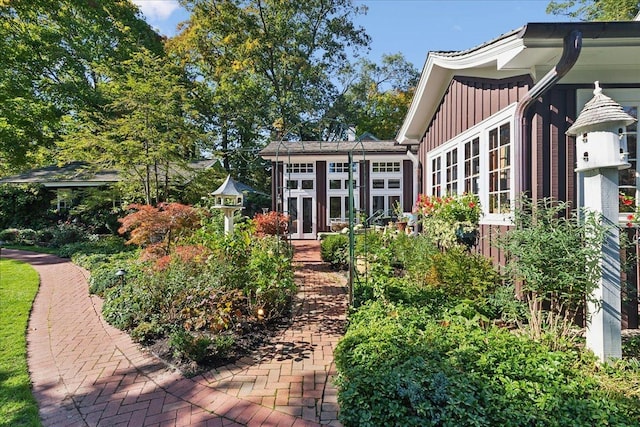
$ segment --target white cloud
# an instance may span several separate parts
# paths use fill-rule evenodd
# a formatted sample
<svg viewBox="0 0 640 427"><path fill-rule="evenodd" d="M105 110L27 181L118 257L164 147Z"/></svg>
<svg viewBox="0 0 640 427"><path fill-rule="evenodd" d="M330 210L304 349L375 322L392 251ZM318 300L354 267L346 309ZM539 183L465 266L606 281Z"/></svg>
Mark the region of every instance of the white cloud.
<svg viewBox="0 0 640 427"><path fill-rule="evenodd" d="M133 0L133 3L139 6L142 12L149 21L161 21L170 17L172 13L178 9L179 5L177 0Z"/></svg>

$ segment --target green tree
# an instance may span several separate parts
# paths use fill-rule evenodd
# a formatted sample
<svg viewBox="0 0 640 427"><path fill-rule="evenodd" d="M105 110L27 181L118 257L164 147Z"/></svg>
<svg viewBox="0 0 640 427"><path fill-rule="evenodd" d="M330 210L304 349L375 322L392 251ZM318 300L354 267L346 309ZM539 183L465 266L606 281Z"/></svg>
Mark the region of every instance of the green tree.
<svg viewBox="0 0 640 427"><path fill-rule="evenodd" d="M167 200L176 169L185 167L187 160L193 157L197 150L194 141L198 140L199 135L190 101L189 82L184 76L182 69L167 58L155 55L144 48L120 65L128 71L126 75L115 74L112 81L104 84L104 92L111 100L103 109L66 116L67 131L60 145L60 158L66 160L84 160L96 167L118 169L126 178L121 185L128 186L125 192L134 200L138 194L148 204Z"/></svg>
<svg viewBox="0 0 640 427"><path fill-rule="evenodd" d="M338 69L346 63L348 49L367 47L369 37L352 23L352 16L365 10L352 4L352 0L311 0L300 2L273 0L183 0L183 4L192 13L189 20L180 34L170 44L189 64L191 70L205 82L201 87L201 99L211 101L203 112L206 116L214 148L221 150L225 156L225 165L243 180L260 187L266 182L254 173L263 168L255 163L255 150L268 138L284 138L314 124L324 115L337 93L331 78Z"/></svg>
<svg viewBox="0 0 640 427"><path fill-rule="evenodd" d="M586 21L623 21L632 20L638 13L640 9L640 3L636 0L551 0L547 8L547 12L556 15L564 15Z"/></svg>
<svg viewBox="0 0 640 427"><path fill-rule="evenodd" d="M351 125L355 125L357 134L369 132L382 139L393 139L402 123L412 98L420 74L411 63L407 61L401 53L382 55L382 64L377 64L367 59L361 59L356 64L345 67L340 74L340 80L343 86L343 93L337 100L331 113L335 122L347 123ZM335 132L341 138L340 132Z"/></svg>
<svg viewBox="0 0 640 427"><path fill-rule="evenodd" d="M2 0L0 4L0 124L0 173L32 166L36 163L51 160L46 150L54 145L61 129L60 120L67 112L92 111L105 103L100 88L107 78L99 69L123 62L142 45L156 52L162 50L161 39L140 16L137 7L127 0Z"/></svg>

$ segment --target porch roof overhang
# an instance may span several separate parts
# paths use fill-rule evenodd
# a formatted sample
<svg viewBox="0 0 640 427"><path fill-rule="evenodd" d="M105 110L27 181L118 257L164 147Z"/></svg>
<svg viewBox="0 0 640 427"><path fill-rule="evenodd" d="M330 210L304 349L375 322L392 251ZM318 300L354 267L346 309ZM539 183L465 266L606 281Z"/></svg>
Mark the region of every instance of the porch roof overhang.
<svg viewBox="0 0 640 427"><path fill-rule="evenodd" d="M566 35L575 30L582 32L582 52L578 61L567 76L562 79L562 83L577 83L592 82L594 70L604 76L604 84L607 78L620 80L621 73L626 70L632 73L640 67L640 22L582 22L578 23L531 23L469 50L453 52L430 52L425 63L414 97L396 138L399 144L408 145L418 144L426 131L451 80L457 75L482 78L500 79L522 75L530 75L534 84L556 65L563 52L563 42ZM612 68L617 72L611 73Z"/></svg>
<svg viewBox="0 0 640 427"><path fill-rule="evenodd" d="M367 140L365 141L339 141L335 142L317 141L273 141L259 153L261 157L271 160L278 158L284 158L291 155L318 156L325 156L339 154L348 154L348 153L369 155L370 154L380 155L389 154L406 154L408 146L399 145L393 140Z"/></svg>
<svg viewBox="0 0 640 427"><path fill-rule="evenodd" d="M31 170L20 174L0 179L0 184L39 184L47 188L79 188L108 186L118 182L123 178L117 170L104 169L100 170L93 170L86 162L72 162L61 166L53 165ZM184 182L189 182L197 171L207 169L215 164L218 159L194 161L182 166L171 165L169 172L172 178Z"/></svg>

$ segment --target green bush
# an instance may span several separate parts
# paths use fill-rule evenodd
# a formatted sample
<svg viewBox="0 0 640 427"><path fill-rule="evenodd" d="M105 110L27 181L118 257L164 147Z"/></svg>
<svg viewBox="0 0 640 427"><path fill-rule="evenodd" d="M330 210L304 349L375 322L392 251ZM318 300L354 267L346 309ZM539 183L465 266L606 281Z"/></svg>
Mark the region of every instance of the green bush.
<svg viewBox="0 0 640 427"><path fill-rule="evenodd" d="M68 243L60 246L57 252L58 256L74 259L78 256L94 254L115 254L123 252L130 252L135 249L135 247L125 245L125 241L123 238L116 236L92 236L91 240Z"/></svg>
<svg viewBox="0 0 640 427"><path fill-rule="evenodd" d="M347 235L339 234L334 235L327 235L321 242L321 257L323 261L330 263L332 268L337 269L344 269L348 266L349 260L349 240Z"/></svg>
<svg viewBox="0 0 640 427"><path fill-rule="evenodd" d="M200 334L192 334L183 330L179 330L171 334L169 341L169 345L174 353L174 357L192 360L196 362L202 362L205 360L209 353L208 347L212 344L212 340L208 336Z"/></svg>
<svg viewBox="0 0 640 427"><path fill-rule="evenodd" d="M18 242L19 240L19 236L20 230L13 228L8 228L10 229L5 229L1 231L0 232L0 240L1 240L7 243L11 243L13 244Z"/></svg>
<svg viewBox="0 0 640 427"><path fill-rule="evenodd" d="M435 318L419 308L374 302L362 307L351 318L349 330L336 348L335 359L339 374L337 382L339 390L340 418L344 426L378 426L382 425L421 426L471 425L482 426L510 425L563 426L601 425L630 426L640 423L640 409L621 393L612 393L598 380L595 359L577 351L552 351L546 346L504 329L491 326L482 329L476 321L457 315ZM640 369L627 374L640 379ZM630 387L626 392L633 393Z"/></svg>

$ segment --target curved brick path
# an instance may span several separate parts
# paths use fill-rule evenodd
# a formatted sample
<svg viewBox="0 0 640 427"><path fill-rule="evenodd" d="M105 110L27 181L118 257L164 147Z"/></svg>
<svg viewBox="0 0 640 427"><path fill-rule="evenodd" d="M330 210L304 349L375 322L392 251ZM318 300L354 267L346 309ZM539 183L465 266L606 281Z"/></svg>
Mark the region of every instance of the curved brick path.
<svg viewBox="0 0 640 427"><path fill-rule="evenodd" d="M89 295L85 271L67 261L50 255L8 250L3 250L3 256L28 262L39 272L41 282L31 315L27 337L29 366L34 394L39 404L43 426L293 426L338 425L336 391L330 382L334 374L333 351L342 331L346 317L345 282L318 263L318 242L295 242L298 247L296 278L299 288L296 311L292 325L255 356L189 379L170 369L153 356L145 352L124 333L105 323L100 315L102 303L100 298Z"/></svg>

